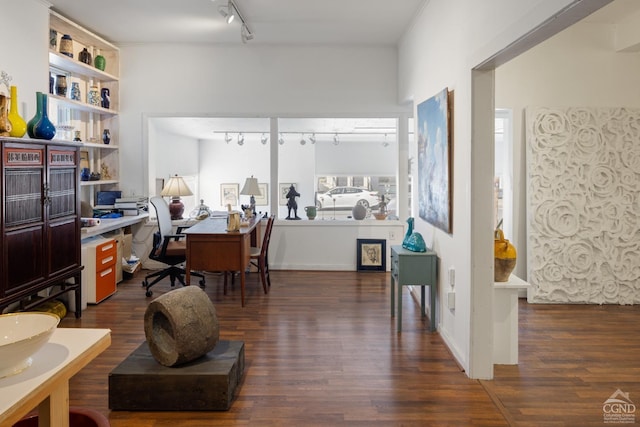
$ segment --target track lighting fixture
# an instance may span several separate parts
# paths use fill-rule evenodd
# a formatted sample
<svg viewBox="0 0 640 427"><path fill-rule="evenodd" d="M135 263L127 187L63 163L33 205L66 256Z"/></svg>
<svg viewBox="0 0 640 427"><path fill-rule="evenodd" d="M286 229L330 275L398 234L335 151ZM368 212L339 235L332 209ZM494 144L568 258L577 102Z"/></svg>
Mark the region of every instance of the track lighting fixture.
<svg viewBox="0 0 640 427"><path fill-rule="evenodd" d="M335 133L335 134L333 138L333 145L338 145L340 143L338 133Z"/></svg>
<svg viewBox="0 0 640 427"><path fill-rule="evenodd" d="M227 134L229 133L225 133L225 135L224 139L227 144L232 140L232 137Z"/></svg>
<svg viewBox="0 0 640 427"><path fill-rule="evenodd" d="M263 145L266 145L268 141L268 137L267 136L265 133L262 133L262 135L260 141Z"/></svg>
<svg viewBox="0 0 640 427"><path fill-rule="evenodd" d="M233 3L230 0L227 5L228 6L219 6L219 12L225 19L228 24L229 24L234 21L235 16L234 7Z"/></svg>
<svg viewBox="0 0 640 427"><path fill-rule="evenodd" d="M242 132L238 134L237 138L237 142L239 146L242 146L244 143L244 136Z"/></svg>
<svg viewBox="0 0 640 427"><path fill-rule="evenodd" d="M283 145L285 142L283 137L281 133L279 135L278 143L281 145Z"/></svg>
<svg viewBox="0 0 640 427"><path fill-rule="evenodd" d="M232 23L236 15L241 24L241 39L243 43L245 43L253 39L254 35L243 16L236 2L232 0L228 0L227 6L222 5L218 7L218 11L225 19L228 24Z"/></svg>
<svg viewBox="0 0 640 427"><path fill-rule="evenodd" d="M306 141L304 137L304 133L301 134L300 145L305 145L306 143Z"/></svg>
<svg viewBox="0 0 640 427"><path fill-rule="evenodd" d="M316 140L315 132L314 134L313 132L309 138L309 142L310 140L311 144L315 144Z"/></svg>

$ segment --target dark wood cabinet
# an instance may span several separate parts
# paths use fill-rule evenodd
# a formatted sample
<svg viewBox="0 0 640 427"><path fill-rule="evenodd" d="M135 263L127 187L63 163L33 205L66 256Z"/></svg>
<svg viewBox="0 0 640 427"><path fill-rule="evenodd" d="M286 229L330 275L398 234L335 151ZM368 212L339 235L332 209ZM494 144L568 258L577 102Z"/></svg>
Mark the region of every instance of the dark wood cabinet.
<svg viewBox="0 0 640 427"><path fill-rule="evenodd" d="M27 310L36 305L27 298L47 289L49 293L37 303L55 298L67 292L75 291L75 316L81 317L81 276L79 175L78 171L79 145L37 140L8 139L0 139L2 149L1 198L0 213L1 219L0 240L2 251L2 261L0 265L0 311L15 302L21 302L21 309ZM53 292L49 288L58 285Z"/></svg>

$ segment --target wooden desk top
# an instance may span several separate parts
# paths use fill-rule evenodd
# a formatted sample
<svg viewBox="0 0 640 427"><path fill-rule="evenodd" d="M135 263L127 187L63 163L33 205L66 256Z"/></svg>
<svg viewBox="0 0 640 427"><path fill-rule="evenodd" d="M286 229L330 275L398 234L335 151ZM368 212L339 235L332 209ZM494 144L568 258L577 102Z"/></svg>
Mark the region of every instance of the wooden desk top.
<svg viewBox="0 0 640 427"><path fill-rule="evenodd" d="M230 232L226 230L227 223L226 218L213 218L207 218L200 221L196 224L187 229L183 230L183 234L189 235L204 234L220 234L239 235L251 233L256 226L260 223L261 218L257 217L252 218L248 223L241 223L247 226L241 226L239 231Z"/></svg>
<svg viewBox="0 0 640 427"><path fill-rule="evenodd" d="M0 426L12 425L34 408L48 396L60 387L64 390L68 385L68 380L110 345L111 338L109 329L69 328L56 328L48 343L32 356L33 365L18 374L0 379L0 387L2 391L0 399Z"/></svg>

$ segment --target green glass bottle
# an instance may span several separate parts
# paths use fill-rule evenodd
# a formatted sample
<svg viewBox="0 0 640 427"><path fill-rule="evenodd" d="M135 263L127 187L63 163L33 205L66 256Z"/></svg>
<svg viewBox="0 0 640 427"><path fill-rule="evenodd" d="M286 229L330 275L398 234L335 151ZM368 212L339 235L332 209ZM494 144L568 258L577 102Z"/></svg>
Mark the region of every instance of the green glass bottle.
<svg viewBox="0 0 640 427"><path fill-rule="evenodd" d="M96 55L94 59L94 67L100 70L103 71L105 70L106 62L105 57L101 55L99 50L97 50Z"/></svg>

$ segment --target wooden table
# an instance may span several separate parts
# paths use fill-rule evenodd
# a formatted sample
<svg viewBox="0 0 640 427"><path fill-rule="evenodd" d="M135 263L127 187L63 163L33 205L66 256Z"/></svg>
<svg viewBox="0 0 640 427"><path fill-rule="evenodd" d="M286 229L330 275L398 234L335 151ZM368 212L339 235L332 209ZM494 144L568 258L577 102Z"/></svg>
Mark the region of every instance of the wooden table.
<svg viewBox="0 0 640 427"><path fill-rule="evenodd" d="M241 280L241 305L245 306L245 270L250 264L250 249L252 245L259 246L260 226L261 218L254 217L238 231L230 232L226 230L226 218L211 218L205 219L183 231L186 236L186 285L190 285L190 271L208 271L239 272Z"/></svg>
<svg viewBox="0 0 640 427"><path fill-rule="evenodd" d="M18 374L0 379L0 426L12 426L37 406L38 409L39 426L69 427L69 380L73 376L110 345L111 338L109 329L68 328L56 328L48 343L32 356L33 362L31 366Z"/></svg>

